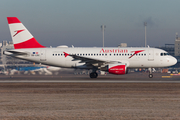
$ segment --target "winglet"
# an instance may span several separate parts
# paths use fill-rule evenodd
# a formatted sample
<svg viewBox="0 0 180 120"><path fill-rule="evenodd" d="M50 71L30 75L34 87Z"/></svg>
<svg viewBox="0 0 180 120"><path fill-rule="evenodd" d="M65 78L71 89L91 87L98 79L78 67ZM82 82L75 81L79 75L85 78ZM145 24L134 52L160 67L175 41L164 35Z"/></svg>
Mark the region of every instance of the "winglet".
<svg viewBox="0 0 180 120"><path fill-rule="evenodd" d="M65 57L69 56L69 54L65 52L63 52Z"/></svg>

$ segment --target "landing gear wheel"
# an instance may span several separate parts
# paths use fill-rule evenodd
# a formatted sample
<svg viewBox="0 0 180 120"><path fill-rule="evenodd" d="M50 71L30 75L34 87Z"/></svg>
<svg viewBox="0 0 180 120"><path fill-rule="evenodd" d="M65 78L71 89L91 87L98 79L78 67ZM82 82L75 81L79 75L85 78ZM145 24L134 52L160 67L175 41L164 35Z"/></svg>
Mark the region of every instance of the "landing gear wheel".
<svg viewBox="0 0 180 120"><path fill-rule="evenodd" d="M149 78L153 78L152 69L153 68L148 68L149 72Z"/></svg>
<svg viewBox="0 0 180 120"><path fill-rule="evenodd" d="M153 78L153 74L149 74L149 78Z"/></svg>
<svg viewBox="0 0 180 120"><path fill-rule="evenodd" d="M97 78L98 74L96 72L92 72L91 74L90 72L90 78Z"/></svg>

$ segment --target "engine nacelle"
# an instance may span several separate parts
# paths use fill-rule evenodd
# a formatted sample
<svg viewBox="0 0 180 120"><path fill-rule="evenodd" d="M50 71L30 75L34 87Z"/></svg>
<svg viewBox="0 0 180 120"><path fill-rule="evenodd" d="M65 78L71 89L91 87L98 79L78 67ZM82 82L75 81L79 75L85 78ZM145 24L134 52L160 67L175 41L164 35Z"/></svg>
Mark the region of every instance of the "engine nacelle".
<svg viewBox="0 0 180 120"><path fill-rule="evenodd" d="M108 67L108 72L112 74L122 75L127 73L127 71L126 73L127 69L126 65L120 64L109 64Z"/></svg>

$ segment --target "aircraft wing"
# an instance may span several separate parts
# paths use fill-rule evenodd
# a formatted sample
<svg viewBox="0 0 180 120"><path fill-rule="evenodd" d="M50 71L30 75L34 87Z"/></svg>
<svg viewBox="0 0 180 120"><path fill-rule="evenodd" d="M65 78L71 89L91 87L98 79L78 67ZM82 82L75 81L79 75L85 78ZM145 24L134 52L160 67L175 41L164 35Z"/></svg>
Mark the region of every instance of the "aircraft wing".
<svg viewBox="0 0 180 120"><path fill-rule="evenodd" d="M64 51L65 57L70 56L74 59L72 61L80 60L79 64L80 63L86 63L86 65L93 65L93 67L96 63L96 66L101 66L103 64L118 63L122 63L119 61L115 61L102 59L92 58L93 57L79 56L75 55L66 53Z"/></svg>
<svg viewBox="0 0 180 120"><path fill-rule="evenodd" d="M79 63L85 63L83 62L88 63L92 63L90 64L98 63L102 63L106 62L106 61L98 59L85 57L84 56L70 55L68 55L74 58L73 61L80 60L82 61Z"/></svg>

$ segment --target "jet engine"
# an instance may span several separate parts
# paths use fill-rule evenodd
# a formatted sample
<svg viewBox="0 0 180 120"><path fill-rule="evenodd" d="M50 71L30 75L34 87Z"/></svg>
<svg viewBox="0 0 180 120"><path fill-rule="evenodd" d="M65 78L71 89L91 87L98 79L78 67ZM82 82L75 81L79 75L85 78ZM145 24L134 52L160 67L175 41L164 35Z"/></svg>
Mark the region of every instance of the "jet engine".
<svg viewBox="0 0 180 120"><path fill-rule="evenodd" d="M108 72L112 74L123 75L121 74L126 74L126 65L119 65L115 64L112 64L108 65Z"/></svg>
<svg viewBox="0 0 180 120"><path fill-rule="evenodd" d="M127 69L126 65L122 64L108 64L108 65L100 69L103 71L107 71L111 74L121 75L126 74L127 74Z"/></svg>

